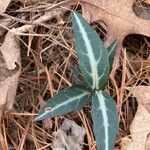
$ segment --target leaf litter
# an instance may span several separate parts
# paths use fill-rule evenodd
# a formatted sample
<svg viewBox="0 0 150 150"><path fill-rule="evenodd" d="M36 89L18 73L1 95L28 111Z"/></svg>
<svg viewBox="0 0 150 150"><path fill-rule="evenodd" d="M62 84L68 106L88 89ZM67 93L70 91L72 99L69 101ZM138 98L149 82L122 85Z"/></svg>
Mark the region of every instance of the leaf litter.
<svg viewBox="0 0 150 150"><path fill-rule="evenodd" d="M120 0L122 1L115 0L111 2L106 0L86 0L80 5L82 5L83 17L91 23L94 22L99 22L101 25L103 21L106 26L107 33L106 35L105 46L108 47L114 40L118 39L119 47L118 45L118 50L114 64L113 75L115 71L119 66L119 63L118 65L121 50L123 41L126 36L130 34L141 34L150 37L150 30L149 26L150 22L150 14L149 10L150 8L150 4L139 2L140 6L133 0ZM148 4L146 5L147 9L144 9L141 5Z"/></svg>
<svg viewBox="0 0 150 150"><path fill-rule="evenodd" d="M9 54L13 46L15 51L21 51L22 67L19 61L19 54L14 60L8 59L7 61L7 53L2 52L2 64L1 69L7 74L10 70L14 70L14 74L8 75L5 80L1 82L0 93L4 93L2 95L5 103L7 102L6 108L14 103L15 103L13 111L4 116L5 122L3 119L2 131L5 138L4 142L6 149L14 148L14 149L18 147L18 142L16 139L20 139L23 133L25 139L19 145L23 145L25 150L33 144L32 149L48 149L51 145L52 141L54 140L52 136L54 131L58 130L64 131L60 128L61 118L56 118L47 122L37 123L29 122L30 126L28 127L29 118L31 118L37 111L40 106L40 98L36 95L40 95L45 102L50 97L51 97L60 90L65 88L73 82L71 69L72 71L73 65L77 62L74 49L69 17L68 16L68 9L74 9L71 3L68 8L69 1L67 5L62 4L60 5L58 1L53 0L50 2L43 1L45 3L30 1L32 3L27 3L23 0L21 4L16 0L4 7L3 12L5 11L7 6L9 5L7 12L7 14L14 16L14 20L10 17L3 17L0 23L3 29L1 33L1 47L4 47ZM106 89L109 93L113 93L115 98L118 94L117 102L118 106L123 106L123 99L126 103L125 110L119 113L120 119L120 124L124 124L120 128L120 132L118 136L118 141L115 149L120 146L119 141L126 135L130 135L126 132L129 132L128 123L130 125L134 115L131 115L134 105L130 106L126 97L129 94L126 94L124 85L128 87L143 84L149 85L150 81L149 76L149 58L143 59L140 54L142 49L146 54L149 50L150 45L146 47L143 45L149 45L149 39L144 37L144 42L142 42L138 39L139 46L138 47L137 52L130 53L128 52L136 48L133 46L128 46L127 57L127 61L124 65L123 59L124 53L120 50L120 66L117 70L122 74L116 74L109 81ZM120 49L122 49L121 44L126 35L132 33L137 33L149 36L149 30L146 24L149 13L145 14L145 8L143 13L139 14L133 19L137 18L139 26L133 27L128 21L120 22L121 18L117 20L117 16L114 15L112 19L105 17L103 21L107 24L108 19L108 31L106 41L106 47L114 37L120 36ZM86 135L88 139L83 141L85 145L86 149L88 149L87 143L91 149L95 149L95 144L91 130L92 126L91 120L88 115L90 108L86 107L83 111L83 119L77 113L68 115L76 122L81 122L91 134ZM96 14L92 18L93 12L89 20L89 12L94 10L89 4L82 3L81 2L83 14L88 21L95 22L102 20L100 13L98 13L98 17L95 21ZM16 80L19 84L16 98L16 102L14 102L14 98L16 91L14 85L14 94L12 100L7 101L7 93L10 89L10 79L16 75ZM112 7L110 5L106 6L112 8L110 10L116 11L119 4L126 7L128 11L132 6L131 2L126 5L121 1L115 8L115 1ZM13 123L18 133L13 135L16 137L9 137L9 133L13 134L16 131L7 130L11 118L12 125ZM40 17L36 16L35 11L39 11L39 8L48 10L47 13L40 13ZM122 77L124 73L127 80L121 80L125 82L120 87L120 80L117 79ZM129 12L125 12L127 17L132 20L134 15L133 10L129 16ZM146 146L149 140L149 135L147 131L147 137L144 133L144 138L146 137ZM74 3L78 10L82 10L77 4L75 0ZM126 74L122 71L123 64L126 68ZM137 42L132 43L132 36L130 41L125 40L133 45ZM133 144L133 138L131 134L130 142ZM48 8L54 5L54 11ZM127 26L122 31L122 24ZM143 106L143 110L146 114L147 109ZM19 71L16 67L15 61L19 66ZM27 130L28 134L24 134L23 130ZM22 70L21 77L18 79L20 72ZM84 9L88 9L87 14L86 15ZM26 19L31 20L30 24ZM7 20L5 24L3 18ZM8 26L13 22L13 26ZM47 69L47 73L42 71ZM50 128L46 125L50 123ZM60 6L63 5L64 8L60 8ZM35 21L34 17L39 19ZM9 32L5 33L7 29ZM136 138L135 142L139 140ZM27 144L31 143L28 147ZM90 1L91 4L94 1ZM141 7L139 11L141 13ZM108 9L106 8L106 13ZM18 23L18 21L23 23ZM132 53L133 59L131 56Z"/></svg>
<svg viewBox="0 0 150 150"><path fill-rule="evenodd" d="M150 147L150 140L149 136L150 132L150 87L148 86L138 86L134 88L127 88L131 93L137 99L138 105L137 111L133 120L130 126L130 136L131 138L126 137L122 138L122 146L121 150L148 150Z"/></svg>
<svg viewBox="0 0 150 150"><path fill-rule="evenodd" d="M55 150L82 150L83 148L84 137L86 133L85 134L85 129L82 127L81 127L78 125L73 121L66 118L65 118L61 126L54 134L54 138L52 142L52 148Z"/></svg>
<svg viewBox="0 0 150 150"><path fill-rule="evenodd" d="M5 12L5 10L6 10L8 6L11 1L12 0L0 0L0 13Z"/></svg>

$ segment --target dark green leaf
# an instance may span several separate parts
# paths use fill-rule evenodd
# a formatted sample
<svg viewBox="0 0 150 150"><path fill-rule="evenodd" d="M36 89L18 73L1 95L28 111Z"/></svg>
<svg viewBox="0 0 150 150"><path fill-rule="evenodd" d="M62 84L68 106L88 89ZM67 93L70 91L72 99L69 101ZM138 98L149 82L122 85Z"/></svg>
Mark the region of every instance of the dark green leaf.
<svg viewBox="0 0 150 150"><path fill-rule="evenodd" d="M79 66L78 65L74 65L73 70L72 68L73 75L72 73L73 81L75 81L75 83L78 83L76 84L81 83L80 79L79 78L81 75L81 71L80 73Z"/></svg>
<svg viewBox="0 0 150 150"><path fill-rule="evenodd" d="M96 139L97 149L100 150L113 150L116 136L118 131L118 122L116 105L113 99L105 92L100 90L101 91L95 91L95 93L93 93L92 100L92 116L94 127L94 132Z"/></svg>
<svg viewBox="0 0 150 150"><path fill-rule="evenodd" d="M108 49L109 56L109 60L110 72L113 64L113 63L116 52L116 51L118 44L117 40L113 42L107 49Z"/></svg>
<svg viewBox="0 0 150 150"><path fill-rule="evenodd" d="M74 32L75 40L75 44L79 60L79 64L81 72L83 76L83 78L87 84L91 89L101 89L106 83L108 78L109 72L109 67L108 52L106 48L104 47L103 43L96 32L93 29L83 18L80 14L76 13L72 13L73 30Z"/></svg>
<svg viewBox="0 0 150 150"><path fill-rule="evenodd" d="M75 85L57 94L52 98L48 100L47 104L43 107L35 118L36 122L38 120L42 120L47 118L51 118L56 116L58 115L62 115L72 111L78 110L85 106L85 105L89 104L90 100L90 95L89 91L85 90L85 87L79 85Z"/></svg>

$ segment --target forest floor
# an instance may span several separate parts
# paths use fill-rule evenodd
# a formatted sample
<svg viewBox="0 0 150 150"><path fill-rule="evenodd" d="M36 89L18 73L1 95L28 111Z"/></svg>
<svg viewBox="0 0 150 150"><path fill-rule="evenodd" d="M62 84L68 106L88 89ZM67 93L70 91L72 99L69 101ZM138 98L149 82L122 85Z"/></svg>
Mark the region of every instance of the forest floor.
<svg viewBox="0 0 150 150"><path fill-rule="evenodd" d="M15 0L10 3L5 13L12 17L10 24L6 27L10 29L12 28L21 27L29 22L23 22L24 19L32 21L45 13L41 11L39 13L39 8L47 8L51 6L56 6L51 11L55 11L56 15L47 21L39 24L25 33L21 33L18 37L21 50L21 63L22 65L16 97L13 110L3 115L2 123L3 123L2 129L7 149L12 150L45 150L54 149L57 144L53 142L56 137L58 129L60 129L65 119L72 120L74 124L76 124L84 128L86 133L82 145L84 150L96 150L94 136L92 130L92 121L90 116L91 108L88 106L79 111L74 112L61 116L56 117L52 119L47 119L43 121L36 122L32 120L39 110L45 103L49 99L62 90L76 82L73 74L74 66L78 62L74 46L74 40L72 30L72 26L69 9L78 11L82 13L82 9L81 5L74 5L69 8L67 7L61 7L65 10L60 15L57 5L59 2L58 0L44 1L34 0L30 2L23 0L19 1ZM109 78L105 91L106 89L116 101L118 107L119 131L116 141L115 148L117 150L121 149L121 139L124 137L128 137L131 135L130 130L130 126L136 113L138 105L137 101L130 91L127 90L127 87L145 86L150 86L150 38L142 35L131 34L124 38L122 50L119 59L119 67L116 71L113 79ZM93 28L99 33L104 40L105 38L107 28L103 23L103 27L97 23L92 23ZM6 34L5 30L0 37L0 42L2 46Z"/></svg>

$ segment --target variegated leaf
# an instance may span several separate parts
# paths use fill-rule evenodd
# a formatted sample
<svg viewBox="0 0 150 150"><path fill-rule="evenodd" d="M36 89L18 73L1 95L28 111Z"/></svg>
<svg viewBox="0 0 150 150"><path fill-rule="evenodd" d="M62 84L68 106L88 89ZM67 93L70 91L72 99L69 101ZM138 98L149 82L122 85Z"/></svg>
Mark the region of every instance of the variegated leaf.
<svg viewBox="0 0 150 150"><path fill-rule="evenodd" d="M113 99L105 92L100 90L101 91L96 91L93 93L92 100L92 115L94 132L96 139L97 149L100 150L113 150L115 141L116 135L118 131L118 125L117 112L116 105Z"/></svg>
<svg viewBox="0 0 150 150"><path fill-rule="evenodd" d="M91 89L101 89L106 83L108 78L109 72L109 67L108 52L106 48L104 47L103 43L96 32L93 29L83 18L80 14L74 12L72 15L73 28L75 39L75 44L79 60L79 64L81 72L83 76L83 78L87 84Z"/></svg>
<svg viewBox="0 0 150 150"><path fill-rule="evenodd" d="M85 90L85 87L84 87L80 85L75 85L71 87L55 95L55 96L48 100L47 104L43 107L35 118L35 121L43 120L43 119L55 117L56 116L65 114L69 112L81 109L81 108L90 103L90 95L91 95L89 91Z"/></svg>

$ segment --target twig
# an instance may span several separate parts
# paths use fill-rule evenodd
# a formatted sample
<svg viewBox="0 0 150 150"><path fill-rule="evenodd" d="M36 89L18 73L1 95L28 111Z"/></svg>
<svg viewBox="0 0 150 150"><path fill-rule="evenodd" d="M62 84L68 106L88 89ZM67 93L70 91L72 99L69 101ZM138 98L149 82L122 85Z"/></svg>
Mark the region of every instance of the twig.
<svg viewBox="0 0 150 150"><path fill-rule="evenodd" d="M28 30L33 28L40 24L49 20L54 17L58 17L64 12L62 11L56 11L58 12L54 11L50 11L52 12L48 12L44 14L44 15L32 22L32 24L23 25L23 26L16 28L11 29L10 31L13 33L15 34L13 35L20 35L21 32L27 32Z"/></svg>

